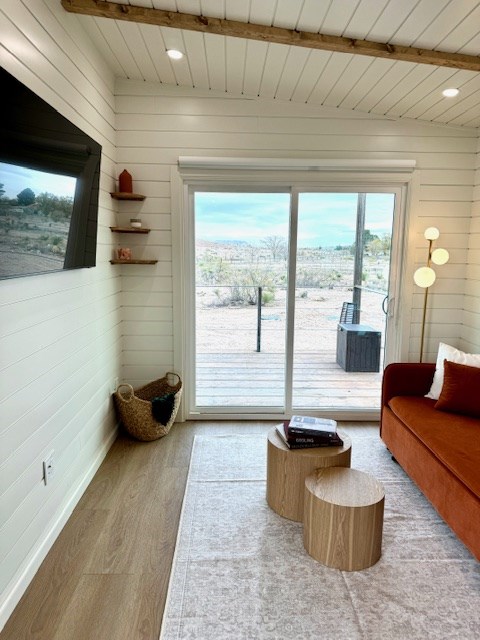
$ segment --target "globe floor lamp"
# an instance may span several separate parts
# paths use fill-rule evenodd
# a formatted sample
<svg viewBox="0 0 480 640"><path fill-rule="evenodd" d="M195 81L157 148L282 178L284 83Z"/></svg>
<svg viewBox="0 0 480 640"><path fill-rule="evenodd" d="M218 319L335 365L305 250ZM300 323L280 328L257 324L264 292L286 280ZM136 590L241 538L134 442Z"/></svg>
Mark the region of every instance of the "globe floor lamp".
<svg viewBox="0 0 480 640"><path fill-rule="evenodd" d="M428 227L424 233L424 237L429 243L427 265L416 270L414 274L414 283L425 290L424 297L421 334L420 345L420 363L423 359L424 343L425 334L426 314L429 288L432 286L436 279L436 274L434 270L431 266L432 262L437 265L442 265L448 262L449 258L449 254L447 250L442 248L433 249L433 242L439 238L440 234L439 230L434 227Z"/></svg>

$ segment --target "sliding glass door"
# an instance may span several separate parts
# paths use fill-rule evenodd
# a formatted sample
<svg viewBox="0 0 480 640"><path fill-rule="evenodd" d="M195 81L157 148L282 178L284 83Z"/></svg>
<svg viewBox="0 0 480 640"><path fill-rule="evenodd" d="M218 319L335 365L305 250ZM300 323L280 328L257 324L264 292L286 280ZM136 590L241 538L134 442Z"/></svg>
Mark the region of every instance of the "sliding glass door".
<svg viewBox="0 0 480 640"><path fill-rule="evenodd" d="M257 408L282 412L285 406L286 338L288 256L289 242L290 194L270 192L197 192L194 196L195 222L195 362L196 380L195 391L196 405L218 409L238 407L242 412Z"/></svg>
<svg viewBox="0 0 480 640"><path fill-rule="evenodd" d="M293 408L358 410L378 407L380 381L384 352L393 218L395 198L393 193L304 192L298 194L298 219L295 255L295 292L291 304L294 308L292 399ZM348 309L347 323L356 326L346 326L341 317L343 308Z"/></svg>
<svg viewBox="0 0 480 640"><path fill-rule="evenodd" d="M284 190L192 189L191 197L194 262L192 294L192 329L189 351L195 378L191 409L194 414L256 415L273 418L308 410L320 413L378 411L382 368L386 342L393 223L398 199L395 190L373 191L348 190L314 191L291 187ZM341 317L346 308L354 313L347 318Z"/></svg>

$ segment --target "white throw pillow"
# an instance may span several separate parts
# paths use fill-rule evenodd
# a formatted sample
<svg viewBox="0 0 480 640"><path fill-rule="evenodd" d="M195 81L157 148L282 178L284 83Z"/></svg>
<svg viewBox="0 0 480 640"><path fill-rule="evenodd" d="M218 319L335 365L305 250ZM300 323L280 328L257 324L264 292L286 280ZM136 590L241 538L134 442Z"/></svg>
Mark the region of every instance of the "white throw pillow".
<svg viewBox="0 0 480 640"><path fill-rule="evenodd" d="M443 387L444 375L444 361L445 359L452 362L480 368L480 354L472 354L466 353L446 344L441 342L439 346L434 376L430 390L425 397L426 397L438 400Z"/></svg>

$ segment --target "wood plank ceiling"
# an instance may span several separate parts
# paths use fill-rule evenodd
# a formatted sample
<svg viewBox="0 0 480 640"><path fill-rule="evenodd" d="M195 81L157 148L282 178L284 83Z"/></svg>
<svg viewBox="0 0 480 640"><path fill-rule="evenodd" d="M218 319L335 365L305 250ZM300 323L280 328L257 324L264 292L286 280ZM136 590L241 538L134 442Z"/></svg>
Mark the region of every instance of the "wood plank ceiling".
<svg viewBox="0 0 480 640"><path fill-rule="evenodd" d="M409 118L459 126L480 127L480 75L478 71L316 49L134 22L82 15L79 19L117 77L157 82L238 96L268 98L372 113L394 118ZM480 0L114 0L115 4L129 5L328 35L472 56L480 56ZM165 52L172 47L186 53L181 61L170 60ZM453 87L461 91L456 98L443 98L441 91Z"/></svg>

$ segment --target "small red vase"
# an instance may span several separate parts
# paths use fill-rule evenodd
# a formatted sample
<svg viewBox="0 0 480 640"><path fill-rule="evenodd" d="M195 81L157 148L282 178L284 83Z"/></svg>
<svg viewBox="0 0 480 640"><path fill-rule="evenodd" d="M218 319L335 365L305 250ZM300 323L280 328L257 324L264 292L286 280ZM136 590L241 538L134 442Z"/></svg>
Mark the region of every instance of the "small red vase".
<svg viewBox="0 0 480 640"><path fill-rule="evenodd" d="M133 191L132 180L132 176L127 170L123 170L119 177L119 191L125 193L132 193Z"/></svg>

